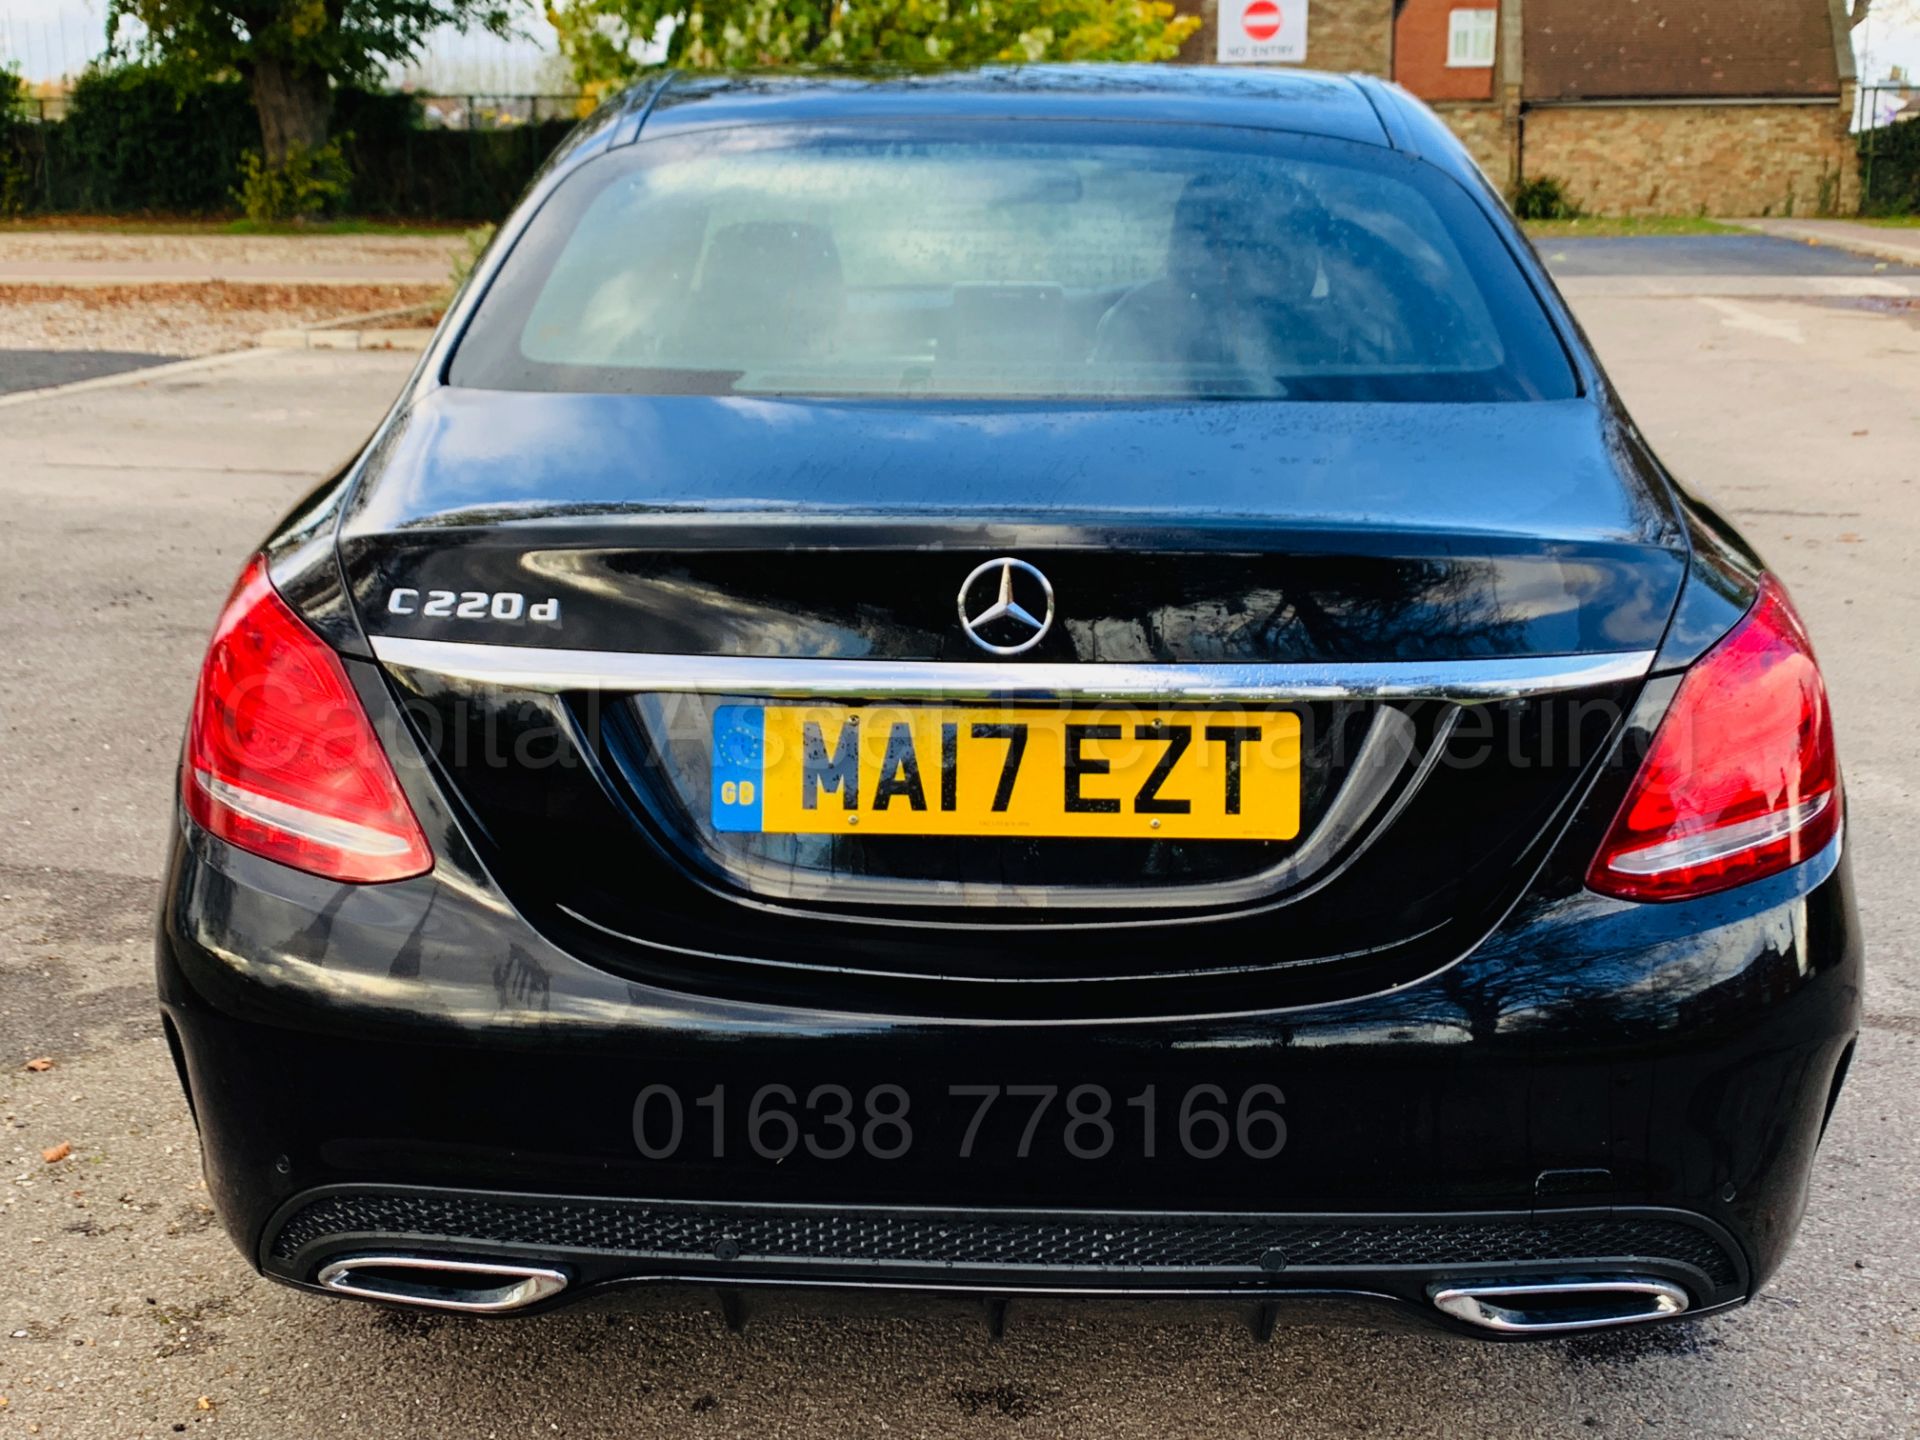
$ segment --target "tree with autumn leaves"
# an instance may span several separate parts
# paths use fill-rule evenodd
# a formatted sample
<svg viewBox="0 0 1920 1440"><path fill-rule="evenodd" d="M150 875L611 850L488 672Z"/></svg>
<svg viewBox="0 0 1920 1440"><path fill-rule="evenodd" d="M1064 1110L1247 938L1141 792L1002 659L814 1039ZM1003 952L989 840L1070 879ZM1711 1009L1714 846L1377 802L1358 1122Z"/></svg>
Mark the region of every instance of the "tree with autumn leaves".
<svg viewBox="0 0 1920 1440"><path fill-rule="evenodd" d="M696 69L814 64L924 66L1043 60L1161 60L1171 58L1200 21L1176 15L1162 0L707 0L547 0L562 45L582 82L601 90L660 60ZM247 82L259 118L264 160L272 168L329 140L333 92L340 84L373 80L388 65L418 57L434 30L448 26L514 33L530 18L519 0L109 0L111 31L124 19L136 21L137 47L189 81L235 73Z"/></svg>
<svg viewBox="0 0 1920 1440"><path fill-rule="evenodd" d="M596 90L620 83L660 60L693 69L754 68L798 65L920 67L1057 60L1158 61L1171 59L1201 22L1162 0L547 0L548 12L580 82ZM418 56L431 31L447 24L513 32L519 0L110 0L110 25L123 16L137 21L146 46L172 67L201 78L236 72L248 81L260 119L265 160L279 166L293 150L318 147L328 139L332 91L337 84L372 78L386 65ZM1847 17L1856 27L1872 14L1893 13L1916 0L1846 0Z"/></svg>
<svg viewBox="0 0 1920 1440"><path fill-rule="evenodd" d="M1201 22L1196 15L1180 15L1167 0L555 0L548 13L582 84L598 87L622 82L659 61L691 69L763 68L799 65L914 68L1050 61L1162 61L1171 59Z"/></svg>
<svg viewBox="0 0 1920 1440"><path fill-rule="evenodd" d="M246 82L260 122L263 153L268 166L282 167L295 152L318 150L328 142L335 86L377 79L388 63L406 61L419 54L431 32L444 26L483 27L504 34L513 28L518 0L109 0L109 33L119 34L121 19L135 21L136 52L153 57L187 84L236 74Z"/></svg>

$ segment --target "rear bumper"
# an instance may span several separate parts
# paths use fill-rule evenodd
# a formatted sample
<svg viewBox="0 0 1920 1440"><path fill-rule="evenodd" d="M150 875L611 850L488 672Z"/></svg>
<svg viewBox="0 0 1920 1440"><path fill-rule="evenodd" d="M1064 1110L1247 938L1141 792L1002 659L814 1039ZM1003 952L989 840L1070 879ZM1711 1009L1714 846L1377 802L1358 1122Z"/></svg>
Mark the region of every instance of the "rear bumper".
<svg viewBox="0 0 1920 1440"><path fill-rule="evenodd" d="M1208 1296L1265 1302L1339 1296L1397 1309L1410 1318L1434 1321L1431 1298L1449 1287L1509 1285L1567 1277L1624 1276L1672 1285L1696 1315L1739 1304L1748 1293L1745 1260L1732 1236L1700 1215L1651 1209L1465 1214L1247 1214L675 1202L344 1185L296 1195L269 1221L259 1256L264 1273L297 1286L323 1289L329 1273L394 1256L517 1264L549 1270L566 1288L511 1307L530 1310L660 1282L720 1287L844 1287L989 1294Z"/></svg>
<svg viewBox="0 0 1920 1440"><path fill-rule="evenodd" d="M1333 1004L1255 1014L1026 1025L793 1010L651 990L557 952L505 910L436 880L342 889L194 839L175 853L159 944L160 995L201 1130L205 1167L222 1219L250 1261L275 1278L310 1287L329 1260L386 1251L554 1265L570 1282L549 1304L655 1281L1011 1291L1188 1293L1367 1298L1461 1329L1429 1303L1440 1285L1570 1274L1646 1274L1684 1287L1694 1314L1748 1299L1781 1262L1800 1216L1816 1147L1858 1028L1861 955L1847 869L1839 845L1788 875L1702 902L1634 907L1583 894L1531 901L1471 955L1417 984ZM869 1097L890 1086L907 1096L910 1133L864 1134ZM1105 1095L1115 1141L1099 1155L1097 1128L1067 1144L1067 1100L1092 1111ZM1208 1154L1252 1091L1272 1121ZM857 1135L844 1156L837 1150L835 1085L849 1093ZM1181 1104L1223 1113L1224 1130L1180 1130ZM1056 1092L1023 1151L1022 1133L1045 1086ZM1002 1090L967 1144L983 1086ZM677 1145L665 1152L670 1092L682 1117Z"/></svg>

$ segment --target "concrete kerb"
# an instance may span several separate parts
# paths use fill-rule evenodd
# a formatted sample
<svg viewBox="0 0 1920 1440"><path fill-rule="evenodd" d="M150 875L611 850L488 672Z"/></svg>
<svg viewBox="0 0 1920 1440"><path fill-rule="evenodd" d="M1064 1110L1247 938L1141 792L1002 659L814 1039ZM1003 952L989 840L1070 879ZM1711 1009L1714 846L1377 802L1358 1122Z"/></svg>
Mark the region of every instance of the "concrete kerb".
<svg viewBox="0 0 1920 1440"><path fill-rule="evenodd" d="M418 304L262 332L258 338L259 345L267 349L390 350L423 351L434 332L431 327L384 325L380 322L428 314L439 308L439 301Z"/></svg>
<svg viewBox="0 0 1920 1440"><path fill-rule="evenodd" d="M1735 219L1724 222L1758 234L1846 251L1895 265L1920 266L1920 231L1882 230L1872 226L1846 221L1798 221L1775 219Z"/></svg>

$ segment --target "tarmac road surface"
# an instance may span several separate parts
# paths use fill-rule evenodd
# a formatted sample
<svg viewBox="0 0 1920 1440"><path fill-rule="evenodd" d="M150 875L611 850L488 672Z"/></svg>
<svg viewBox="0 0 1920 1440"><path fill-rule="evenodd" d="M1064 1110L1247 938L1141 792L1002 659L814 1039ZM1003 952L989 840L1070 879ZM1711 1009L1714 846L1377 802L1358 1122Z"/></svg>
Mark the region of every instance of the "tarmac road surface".
<svg viewBox="0 0 1920 1440"><path fill-rule="evenodd" d="M977 1309L951 1301L860 1306L800 1298L762 1301L742 1337L728 1333L710 1296L660 1292L629 1314L575 1313L489 1324L321 1302L257 1279L213 1222L151 999L150 934L179 730L205 632L243 557L275 516L365 435L408 370L405 356L291 351L43 398L0 401L0 1056L0 1436L117 1437L508 1436L671 1434L760 1436L1455 1437L1476 1435L1898 1437L1920 1435L1920 1146L1920 903L1910 854L1920 819L1920 662L1920 319L1898 300L1870 295L1675 293L1670 261L1650 252L1636 276L1665 266L1660 294L1600 290L1577 300L1586 326L1666 461L1733 513L1785 577L1807 616L1835 695L1872 975L1863 1045L1819 1163L1808 1219L1787 1268L1751 1308L1698 1325L1504 1349L1366 1330L1287 1329L1261 1347L1234 1309L1016 1302L1005 1340L992 1340Z"/></svg>

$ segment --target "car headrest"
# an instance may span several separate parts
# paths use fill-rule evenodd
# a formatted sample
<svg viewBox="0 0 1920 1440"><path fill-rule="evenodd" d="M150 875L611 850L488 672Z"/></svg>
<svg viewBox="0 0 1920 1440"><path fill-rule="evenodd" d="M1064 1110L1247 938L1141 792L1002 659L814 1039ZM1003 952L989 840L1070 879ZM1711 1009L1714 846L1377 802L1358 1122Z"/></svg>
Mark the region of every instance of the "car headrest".
<svg viewBox="0 0 1920 1440"><path fill-rule="evenodd" d="M837 292L842 284L841 266L834 238L825 226L787 221L755 221L727 225L714 233L707 248L699 286L706 291L749 291L757 294L790 291L799 296L825 288Z"/></svg>
<svg viewBox="0 0 1920 1440"><path fill-rule="evenodd" d="M1268 181L1257 189L1202 175L1189 182L1176 203L1169 242L1166 272L1176 283L1198 292L1230 289L1250 298L1304 299L1310 293L1318 270L1318 250L1327 216L1323 206L1298 183Z"/></svg>
<svg viewBox="0 0 1920 1440"><path fill-rule="evenodd" d="M689 298L674 348L690 362L717 357L730 364L774 364L816 354L829 347L844 313L844 287L837 247L830 231L819 225L781 221L735 223L717 230L709 240L696 289Z"/></svg>

